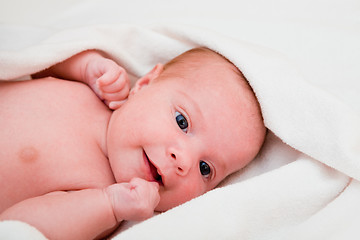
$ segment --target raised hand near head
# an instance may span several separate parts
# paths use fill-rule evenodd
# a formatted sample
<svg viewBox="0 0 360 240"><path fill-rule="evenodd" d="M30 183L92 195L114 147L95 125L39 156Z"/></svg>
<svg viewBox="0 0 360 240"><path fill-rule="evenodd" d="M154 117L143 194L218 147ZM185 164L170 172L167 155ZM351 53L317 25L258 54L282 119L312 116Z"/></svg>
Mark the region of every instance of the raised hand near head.
<svg viewBox="0 0 360 240"><path fill-rule="evenodd" d="M120 107L126 100L128 96L130 88L130 82L128 78L126 70L110 59L104 58L93 58L88 62L85 70L85 74L84 78L87 83L93 90L97 95L109 108L114 110Z"/></svg>

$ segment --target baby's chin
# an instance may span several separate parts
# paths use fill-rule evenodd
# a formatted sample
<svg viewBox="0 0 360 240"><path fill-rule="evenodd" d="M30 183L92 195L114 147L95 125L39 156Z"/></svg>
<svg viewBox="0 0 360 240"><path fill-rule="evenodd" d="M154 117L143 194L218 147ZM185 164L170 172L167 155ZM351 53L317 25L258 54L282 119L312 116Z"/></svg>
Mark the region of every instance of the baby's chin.
<svg viewBox="0 0 360 240"><path fill-rule="evenodd" d="M170 202L172 203L162 201L161 199L159 203L156 207L155 210L157 212L164 212L169 210L173 208L182 204L184 202Z"/></svg>
<svg viewBox="0 0 360 240"><path fill-rule="evenodd" d="M180 202L177 198L175 201L163 201L165 200L161 199L158 205L156 206L155 211L158 212L164 212L176 207L185 203L197 197L195 196L188 199L182 199Z"/></svg>
<svg viewBox="0 0 360 240"><path fill-rule="evenodd" d="M164 212L165 212L181 204L176 204L178 205L175 205L171 207L167 206L163 206L159 205L154 209L156 213L157 212L161 212L159 213Z"/></svg>

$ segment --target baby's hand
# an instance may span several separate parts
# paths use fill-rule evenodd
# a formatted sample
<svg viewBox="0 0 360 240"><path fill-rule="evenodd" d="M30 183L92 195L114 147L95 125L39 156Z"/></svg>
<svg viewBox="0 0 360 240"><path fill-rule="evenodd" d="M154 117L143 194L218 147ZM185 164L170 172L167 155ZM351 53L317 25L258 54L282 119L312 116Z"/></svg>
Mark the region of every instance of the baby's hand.
<svg viewBox="0 0 360 240"><path fill-rule="evenodd" d="M120 107L126 100L129 93L130 87L130 83L126 71L116 63L109 59L102 57L91 58L86 67L84 75L85 81L93 90L100 99L104 101L107 106L111 109L116 109Z"/></svg>
<svg viewBox="0 0 360 240"><path fill-rule="evenodd" d="M155 182L149 182L145 180L138 178L134 178L128 183L120 183L111 185L107 187L105 191L109 198L112 205L115 216L118 221L125 220L133 220L135 221L144 220L152 216L155 208L158 204L160 200L159 189L159 185Z"/></svg>

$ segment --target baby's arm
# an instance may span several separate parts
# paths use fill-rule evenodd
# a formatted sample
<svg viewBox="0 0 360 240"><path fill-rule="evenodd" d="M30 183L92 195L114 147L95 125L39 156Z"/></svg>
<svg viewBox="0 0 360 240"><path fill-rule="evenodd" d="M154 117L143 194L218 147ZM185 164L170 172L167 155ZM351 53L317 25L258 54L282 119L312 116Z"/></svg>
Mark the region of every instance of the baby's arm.
<svg viewBox="0 0 360 240"><path fill-rule="evenodd" d="M60 191L51 193L41 196L28 199L16 204L3 212L0 216L0 220L18 220L26 222L40 230L47 237L51 239L93 239L99 237L104 237L104 234L109 234L118 224L121 220L142 220L152 216L154 209L159 201L158 184L145 181L141 179L134 179L129 183L114 184L104 189L89 189L67 192Z"/></svg>
<svg viewBox="0 0 360 240"><path fill-rule="evenodd" d="M126 99L129 93L130 83L126 71L115 62L103 56L99 51L93 50L89 50L80 53L43 71L32 75L33 78L39 78L51 76L68 80L73 80L83 82L89 85L98 96L101 99L111 108L114 109L118 108Z"/></svg>

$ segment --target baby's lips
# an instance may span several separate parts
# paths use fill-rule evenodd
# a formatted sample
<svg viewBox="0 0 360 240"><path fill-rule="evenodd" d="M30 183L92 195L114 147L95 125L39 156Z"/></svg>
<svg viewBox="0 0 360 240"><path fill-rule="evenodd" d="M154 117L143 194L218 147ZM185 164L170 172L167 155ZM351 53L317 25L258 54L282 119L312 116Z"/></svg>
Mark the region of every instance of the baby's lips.
<svg viewBox="0 0 360 240"><path fill-rule="evenodd" d="M161 182L160 185L162 186L166 186L166 176L162 173L160 168L158 166L157 168L157 172L161 178Z"/></svg>

